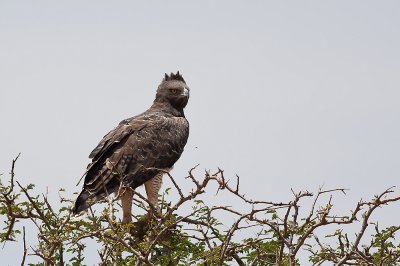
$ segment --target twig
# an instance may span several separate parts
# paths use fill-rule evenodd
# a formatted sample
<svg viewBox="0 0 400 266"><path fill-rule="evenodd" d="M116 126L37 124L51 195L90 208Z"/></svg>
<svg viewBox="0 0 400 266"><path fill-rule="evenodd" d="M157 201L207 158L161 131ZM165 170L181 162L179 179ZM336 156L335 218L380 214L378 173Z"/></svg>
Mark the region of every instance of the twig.
<svg viewBox="0 0 400 266"><path fill-rule="evenodd" d="M27 253L26 241L25 226L23 226L23 250L24 250L22 259L21 266L24 266L25 265L25 261Z"/></svg>

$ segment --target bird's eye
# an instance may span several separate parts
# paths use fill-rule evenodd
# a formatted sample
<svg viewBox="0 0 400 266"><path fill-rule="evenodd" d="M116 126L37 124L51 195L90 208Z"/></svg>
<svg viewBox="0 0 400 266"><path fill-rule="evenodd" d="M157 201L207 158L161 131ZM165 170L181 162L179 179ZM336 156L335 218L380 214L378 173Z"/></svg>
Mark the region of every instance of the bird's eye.
<svg viewBox="0 0 400 266"><path fill-rule="evenodd" d="M170 89L170 92L174 94L178 93L177 92L177 89L173 88L174 89Z"/></svg>

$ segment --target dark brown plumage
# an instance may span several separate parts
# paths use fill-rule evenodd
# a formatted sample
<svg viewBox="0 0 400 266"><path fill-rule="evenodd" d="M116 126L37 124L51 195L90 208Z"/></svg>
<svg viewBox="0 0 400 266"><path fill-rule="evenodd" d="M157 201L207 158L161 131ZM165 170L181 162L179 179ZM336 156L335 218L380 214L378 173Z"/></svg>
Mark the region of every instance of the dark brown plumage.
<svg viewBox="0 0 400 266"><path fill-rule="evenodd" d="M170 170L181 155L189 135L189 124L185 117L183 109L187 104L189 96L189 90L182 76L177 71L177 74L166 75L157 90L156 97L152 106L142 114L121 121L118 126L107 134L89 156L92 160L86 171L83 189L77 199L73 208L73 213L78 214L85 210L95 203L103 200L112 193L116 193L122 198L123 216L123 222L131 222L131 212L132 190L144 183L150 203L156 206L158 192L161 186L163 172Z"/></svg>

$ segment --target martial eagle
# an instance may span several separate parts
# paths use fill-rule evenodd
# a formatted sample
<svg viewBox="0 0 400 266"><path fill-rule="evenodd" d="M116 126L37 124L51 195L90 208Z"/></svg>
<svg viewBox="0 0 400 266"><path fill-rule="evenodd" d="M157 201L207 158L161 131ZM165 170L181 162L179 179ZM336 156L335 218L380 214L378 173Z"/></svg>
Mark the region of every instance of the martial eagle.
<svg viewBox="0 0 400 266"><path fill-rule="evenodd" d="M104 136L98 145L88 156L93 160L87 167L82 191L76 200L72 212L78 214L87 209L96 202L103 201L112 193L116 193L121 199L123 214L122 223L128 223L132 221L131 209L132 205L133 190L144 184L148 200L156 209L158 195L162 182L162 178L165 171L169 171L180 157L183 151L189 135L189 124L184 114L184 109L188 102L189 96L189 88L178 70L177 74L166 74L157 90L155 99L151 107L142 114L121 121L117 127Z"/></svg>

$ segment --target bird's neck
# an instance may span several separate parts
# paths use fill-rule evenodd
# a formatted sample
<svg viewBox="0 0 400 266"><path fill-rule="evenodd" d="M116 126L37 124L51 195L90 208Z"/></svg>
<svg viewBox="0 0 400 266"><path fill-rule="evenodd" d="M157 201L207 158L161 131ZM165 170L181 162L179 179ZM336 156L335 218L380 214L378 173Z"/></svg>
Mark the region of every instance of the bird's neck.
<svg viewBox="0 0 400 266"><path fill-rule="evenodd" d="M165 101L155 100L153 104L150 108L150 110L156 111L160 111L165 112L174 116L179 117L184 117L184 113L183 108L177 108L173 106L167 101Z"/></svg>

